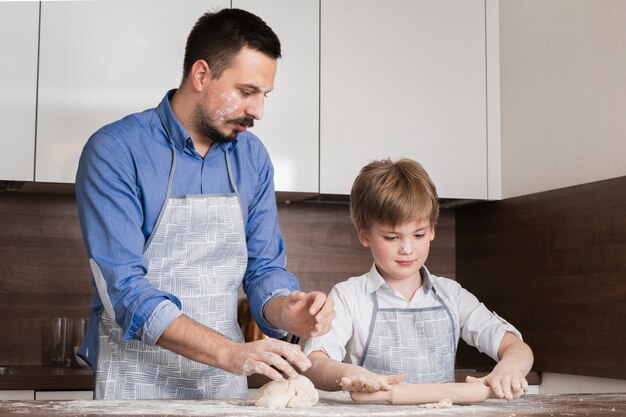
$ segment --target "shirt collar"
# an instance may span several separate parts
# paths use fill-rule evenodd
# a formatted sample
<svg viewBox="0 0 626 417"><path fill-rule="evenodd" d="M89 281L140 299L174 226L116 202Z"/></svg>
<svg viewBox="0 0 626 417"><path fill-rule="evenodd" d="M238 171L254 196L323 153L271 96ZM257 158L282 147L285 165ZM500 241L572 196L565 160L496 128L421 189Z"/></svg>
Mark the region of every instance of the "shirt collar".
<svg viewBox="0 0 626 417"><path fill-rule="evenodd" d="M375 262L367 275L367 281L366 290L367 294L377 291L382 285L387 285L384 279L377 270ZM426 267L422 266L420 270L420 273L422 277L422 282L424 294L428 294L428 292L432 289L433 285L430 273Z"/></svg>
<svg viewBox="0 0 626 417"><path fill-rule="evenodd" d="M159 105L159 112L162 118L163 123L169 134L170 139L178 150L182 152L185 148L188 140L191 141L190 135L180 122L178 120L172 110L170 101L177 89L172 89L167 92ZM213 145L226 150L232 150L237 141L236 139L232 141L221 143L216 143Z"/></svg>

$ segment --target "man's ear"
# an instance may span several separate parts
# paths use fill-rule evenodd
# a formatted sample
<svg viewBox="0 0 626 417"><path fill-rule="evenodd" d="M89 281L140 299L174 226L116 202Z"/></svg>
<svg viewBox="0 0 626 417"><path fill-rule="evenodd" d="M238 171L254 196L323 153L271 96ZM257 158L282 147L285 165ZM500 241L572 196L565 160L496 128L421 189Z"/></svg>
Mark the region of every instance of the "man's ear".
<svg viewBox="0 0 626 417"><path fill-rule="evenodd" d="M365 247L369 247L369 239L367 235L367 231L365 230L359 226L357 226L357 232L360 243Z"/></svg>
<svg viewBox="0 0 626 417"><path fill-rule="evenodd" d="M195 91L202 91L207 82L211 80L211 72L207 62L201 59L195 62L192 66L190 73L191 83Z"/></svg>

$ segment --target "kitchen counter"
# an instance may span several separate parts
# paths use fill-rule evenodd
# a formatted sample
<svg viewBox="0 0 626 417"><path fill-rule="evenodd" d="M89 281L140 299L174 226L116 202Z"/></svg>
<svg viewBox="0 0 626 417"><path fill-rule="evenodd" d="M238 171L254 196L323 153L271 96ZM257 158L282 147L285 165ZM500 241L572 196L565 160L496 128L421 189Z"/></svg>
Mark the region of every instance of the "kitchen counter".
<svg viewBox="0 0 626 417"><path fill-rule="evenodd" d="M353 403L346 393L329 393L321 392L320 402L315 406L307 408L274 410L255 407L252 400L241 400L219 401L209 400L101 401L88 400L72 401L0 401L0 416L29 414L33 417L54 416L62 417L137 416L167 417L182 416L202 416L207 417L238 416L361 417L365 415L380 416L402 416L406 417L434 415L483 417L568 416L610 417L626 416L626 394L528 395L518 400L510 401L491 399L479 404L471 405L454 405L450 408L442 409L432 409L409 406L390 405L385 403L367 404Z"/></svg>
<svg viewBox="0 0 626 417"><path fill-rule="evenodd" d="M11 373L7 374L0 374L0 390L92 390L94 385L93 374L90 369L70 368L58 368L47 366L10 366ZM456 382L464 382L467 375L478 377L486 376L488 372L477 372L473 370L457 370L455 374ZM260 375L253 375L248 378L248 384L250 388L258 388L268 382L270 378ZM541 381L539 373L531 372L527 377L529 385L539 385Z"/></svg>

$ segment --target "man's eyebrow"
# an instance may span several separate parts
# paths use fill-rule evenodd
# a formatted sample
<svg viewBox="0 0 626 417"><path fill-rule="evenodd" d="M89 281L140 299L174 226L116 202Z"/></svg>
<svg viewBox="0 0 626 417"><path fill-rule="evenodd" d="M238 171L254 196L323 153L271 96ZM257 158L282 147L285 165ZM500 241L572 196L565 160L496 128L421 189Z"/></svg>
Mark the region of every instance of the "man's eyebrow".
<svg viewBox="0 0 626 417"><path fill-rule="evenodd" d="M252 84L239 84L239 88L242 88L250 90L255 93L261 93L266 94L272 91L274 89L272 88L264 92L256 85Z"/></svg>

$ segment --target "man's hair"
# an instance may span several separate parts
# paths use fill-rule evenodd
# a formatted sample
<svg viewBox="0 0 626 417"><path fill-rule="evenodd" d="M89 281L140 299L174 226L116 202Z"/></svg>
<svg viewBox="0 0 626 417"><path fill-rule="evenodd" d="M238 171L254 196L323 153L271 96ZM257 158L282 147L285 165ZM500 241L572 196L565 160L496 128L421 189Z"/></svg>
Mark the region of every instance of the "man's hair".
<svg viewBox="0 0 626 417"><path fill-rule="evenodd" d="M375 223L393 227L413 220L422 221L427 219L432 227L436 225L439 213L439 204L436 188L425 169L416 161L409 159L400 159L395 162L388 159L371 162L361 169L353 184L350 196L350 216L355 226L367 229Z"/></svg>
<svg viewBox="0 0 626 417"><path fill-rule="evenodd" d="M276 59L281 58L281 47L279 39L273 31L261 18L247 11L238 9L223 9L217 12L208 12L201 16L195 24L187 38L183 67L183 80L187 78L194 63L199 60L205 60L210 68L213 80L219 78L222 74L226 70L243 47L248 47L264 54L271 58Z"/></svg>

